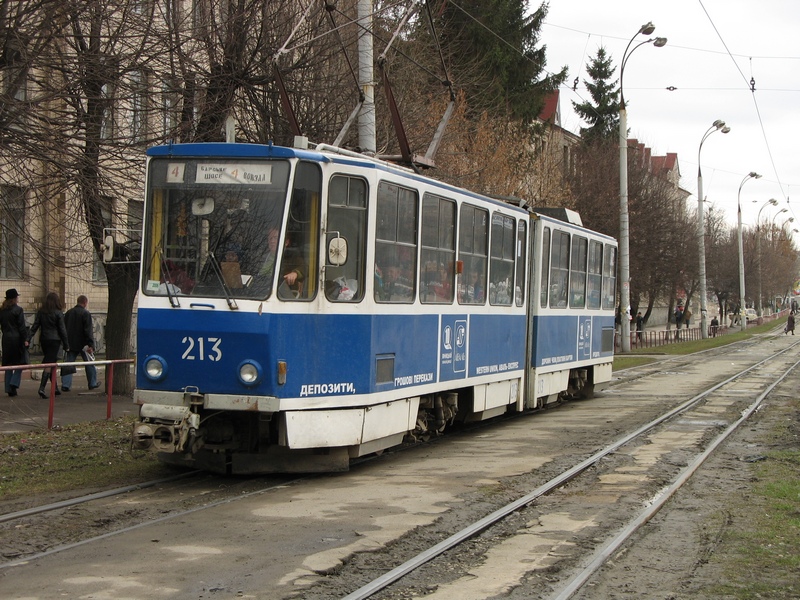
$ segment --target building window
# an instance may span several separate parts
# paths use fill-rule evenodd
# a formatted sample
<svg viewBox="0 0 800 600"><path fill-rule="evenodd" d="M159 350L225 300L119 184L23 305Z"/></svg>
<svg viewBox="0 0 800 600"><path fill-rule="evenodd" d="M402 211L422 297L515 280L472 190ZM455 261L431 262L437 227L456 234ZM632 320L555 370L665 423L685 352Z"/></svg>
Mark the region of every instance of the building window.
<svg viewBox="0 0 800 600"><path fill-rule="evenodd" d="M111 140L114 134L113 111L113 97L111 84L105 83L101 88L101 101L102 109L100 129L100 137L104 140Z"/></svg>
<svg viewBox="0 0 800 600"><path fill-rule="evenodd" d="M196 34L201 33L208 25L210 21L210 11L209 0L192 0L191 14L192 20L192 24Z"/></svg>
<svg viewBox="0 0 800 600"><path fill-rule="evenodd" d="M179 121L178 106L178 96L174 87L169 82L165 81L162 84L162 90L161 94L162 102L162 132L165 139L169 139L175 137L175 132Z"/></svg>
<svg viewBox="0 0 800 600"><path fill-rule="evenodd" d="M131 74L131 136L135 142L142 142L146 140L147 132L147 99L146 78L144 73L140 71L136 71Z"/></svg>
<svg viewBox="0 0 800 600"><path fill-rule="evenodd" d="M25 227L24 217L25 213L25 191L21 188L10 186L0 186L0 278L7 279L18 279L23 277L23 246L22 233Z"/></svg>
<svg viewBox="0 0 800 600"><path fill-rule="evenodd" d="M24 58L23 53L20 48L24 47L17 39L13 39L10 29L4 32L7 39L7 46L5 54L5 63L0 71L0 93L12 100L23 102L27 99L27 88L28 70Z"/></svg>

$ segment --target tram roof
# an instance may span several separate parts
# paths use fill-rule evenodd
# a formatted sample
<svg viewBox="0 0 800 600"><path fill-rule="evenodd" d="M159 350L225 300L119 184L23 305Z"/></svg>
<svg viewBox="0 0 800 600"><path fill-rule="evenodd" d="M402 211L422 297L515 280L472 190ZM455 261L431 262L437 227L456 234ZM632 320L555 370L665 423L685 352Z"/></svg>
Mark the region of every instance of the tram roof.
<svg viewBox="0 0 800 600"><path fill-rule="evenodd" d="M146 155L152 157L261 158L284 159L295 158L327 163L345 163L394 172L401 173L406 177L497 205L528 214L527 208L505 199L499 199L455 186L427 176L416 173L410 169L369 156L321 144L321 150L315 150L275 145L271 143L263 144L218 142L168 144L147 148ZM576 212L577 222L563 211L533 207L529 208L538 217L547 221L567 223L578 229L589 231L580 221Z"/></svg>
<svg viewBox="0 0 800 600"><path fill-rule="evenodd" d="M221 158L256 158L285 159L296 158L326 163L347 164L401 174L408 179L426 183L441 189L457 193L512 210L528 213L526 209L517 204L458 187L436 179L416 173L409 168L369 156L323 144L316 150L275 145L271 143L263 144L216 142L202 142L198 143L183 143L155 146L147 149L146 153L148 157Z"/></svg>
<svg viewBox="0 0 800 600"><path fill-rule="evenodd" d="M203 142L201 143L183 143L162 145L148 148L146 152L147 156L156 157L168 157L172 156L191 157L247 158L302 158L326 162L330 159L318 152L275 145L271 143L265 144L234 143L218 142Z"/></svg>

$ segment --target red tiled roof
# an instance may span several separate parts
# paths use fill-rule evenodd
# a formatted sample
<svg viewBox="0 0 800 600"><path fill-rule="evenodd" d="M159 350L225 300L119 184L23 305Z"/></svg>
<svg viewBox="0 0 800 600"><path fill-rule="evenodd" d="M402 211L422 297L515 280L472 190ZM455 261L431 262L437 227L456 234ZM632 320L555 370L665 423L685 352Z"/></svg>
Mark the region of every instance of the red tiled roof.
<svg viewBox="0 0 800 600"><path fill-rule="evenodd" d="M544 105L539 115L539 119L545 122L549 122L556 125L560 125L559 106L559 91L556 90L546 96Z"/></svg>

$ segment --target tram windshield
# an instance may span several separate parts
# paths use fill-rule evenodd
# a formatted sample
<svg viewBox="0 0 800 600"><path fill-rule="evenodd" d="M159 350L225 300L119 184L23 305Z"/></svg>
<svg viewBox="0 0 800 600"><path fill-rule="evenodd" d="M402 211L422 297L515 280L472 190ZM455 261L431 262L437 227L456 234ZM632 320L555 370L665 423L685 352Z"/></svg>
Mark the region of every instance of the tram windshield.
<svg viewBox="0 0 800 600"><path fill-rule="evenodd" d="M143 290L145 294L174 297L189 296L242 298L267 298L271 293L288 185L290 166L287 161L264 161L166 158L151 160L149 170L143 265Z"/></svg>

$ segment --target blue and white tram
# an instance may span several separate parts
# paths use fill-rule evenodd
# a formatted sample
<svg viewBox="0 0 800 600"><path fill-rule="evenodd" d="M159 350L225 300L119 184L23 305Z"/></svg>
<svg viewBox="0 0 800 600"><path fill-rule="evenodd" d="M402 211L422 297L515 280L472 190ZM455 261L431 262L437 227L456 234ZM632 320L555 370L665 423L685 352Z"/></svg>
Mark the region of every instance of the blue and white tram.
<svg viewBox="0 0 800 600"><path fill-rule="evenodd" d="M160 145L148 150L137 340L138 358L135 398L141 413L133 435L136 447L153 449L166 461L224 473L301 472L347 470L350 459L397 445L407 437L425 438L455 421L471 421L540 406L566 395L586 395L610 379L613 355L616 254L615 240L571 223L453 187L397 166L337 148L317 146L316 150L234 143Z"/></svg>

